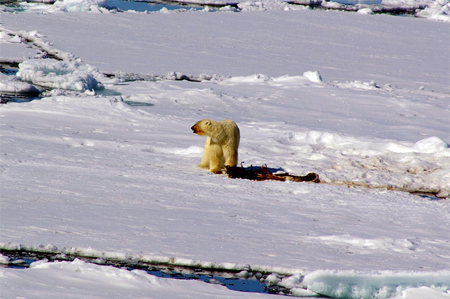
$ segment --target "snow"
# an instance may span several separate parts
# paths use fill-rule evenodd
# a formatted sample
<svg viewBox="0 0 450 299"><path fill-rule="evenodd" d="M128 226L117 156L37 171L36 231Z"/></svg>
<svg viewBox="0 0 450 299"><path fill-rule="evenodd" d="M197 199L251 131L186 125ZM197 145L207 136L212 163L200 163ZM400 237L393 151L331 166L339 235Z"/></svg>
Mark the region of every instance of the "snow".
<svg viewBox="0 0 450 299"><path fill-rule="evenodd" d="M2 29L0 33L1 60L0 62L13 62L18 59L20 63L22 60L27 59L34 57L37 53L37 51L31 48L27 47L17 47L17 44L23 44L23 39L21 36L14 34L9 34L6 30Z"/></svg>
<svg viewBox="0 0 450 299"><path fill-rule="evenodd" d="M371 10L373 9L367 8L362 8L358 10L357 13L367 15L371 15L375 13Z"/></svg>
<svg viewBox="0 0 450 299"><path fill-rule="evenodd" d="M95 7L102 7L106 6L106 0L58 0L52 5L62 10L69 12L75 12L86 11L95 10Z"/></svg>
<svg viewBox="0 0 450 299"><path fill-rule="evenodd" d="M81 91L100 89L103 87L99 81L105 77L97 70L97 68L74 61L67 62L50 60L28 60L19 64L19 70L17 74L22 80L35 84L56 89L61 89Z"/></svg>
<svg viewBox="0 0 450 299"><path fill-rule="evenodd" d="M383 0L382 4L389 6L394 7L416 8L422 6L426 8L420 9L414 14L418 17L428 18L434 20L446 22L450 22L450 2L447 0Z"/></svg>
<svg viewBox="0 0 450 299"><path fill-rule="evenodd" d="M58 0L50 5L45 1L34 3L33 1L25 2L20 2L18 3L20 10L31 11L35 13L40 13L45 14L59 12L108 12L108 10L104 8L106 5L106 0ZM9 7L5 7L4 10L9 11L14 11L14 8Z"/></svg>
<svg viewBox="0 0 450 299"><path fill-rule="evenodd" d="M321 76L318 71L308 71L303 73L303 77L304 77L311 81L312 82L317 83L321 83L323 82Z"/></svg>
<svg viewBox="0 0 450 299"><path fill-rule="evenodd" d="M22 298L129 298L131 294L133 298L176 298L271 298L272 296L265 294L240 293L229 290L219 285L209 284L199 281L188 281L158 278L142 270L134 270L130 271L107 266L102 266L86 263L80 260L76 260L72 262L62 262L50 263L45 261L33 263L29 270L7 269L0 269L2 285L2 296L13 297L19 293ZM16 288L20 284L20 292ZM184 291L181 294L180 289Z"/></svg>
<svg viewBox="0 0 450 299"><path fill-rule="evenodd" d="M413 289L425 285L431 285L438 290L441 286L445 286L440 291L446 291L449 280L450 271L429 273L425 272L413 274L408 273L405 278L404 273L381 273L361 276L360 274L351 271L345 272L340 272L325 270L320 270L307 275L301 283L306 284L308 289L319 294L331 297L344 298L392 298L407 289ZM430 296L438 296L445 299L445 294L435 292L430 292Z"/></svg>
<svg viewBox="0 0 450 299"><path fill-rule="evenodd" d="M445 22L450 22L450 4L448 1L442 0L437 0L430 5L429 5L423 10L419 11L416 15L419 17L422 17Z"/></svg>
<svg viewBox="0 0 450 299"><path fill-rule="evenodd" d="M414 298L418 298L439 299L444 299L449 297L447 295L435 290L431 289L427 287L421 287L417 288L413 288L407 289L403 291L401 296L397 296L392 299Z"/></svg>
<svg viewBox="0 0 450 299"><path fill-rule="evenodd" d="M2 74L0 74L0 92L8 94L14 94L12 95L23 94L35 94L35 95L39 94L42 90L32 85L22 81L18 78L14 76L9 76Z"/></svg>
<svg viewBox="0 0 450 299"><path fill-rule="evenodd" d="M117 72L160 75L176 72L187 75L216 75L236 77L263 74L269 77L294 76L301 75L306 71L318 71L324 81L342 83L355 81L368 82L374 81L380 86L386 85L413 90L423 87L426 91L449 92L449 87L443 59L448 56L447 35L448 23L380 15L371 18L364 15L354 14L348 19L349 12L302 11L268 11L259 18L252 21L244 15L255 12L225 13L190 12L165 14L155 13L150 15L142 13L101 14L85 13L85 22L80 24L78 13L66 13L62 20L56 12L50 15L26 14L30 22L24 24L20 14L3 14L2 19L8 22L8 29L16 33L37 31L46 37L35 38L36 46L47 45L45 49L65 60L70 59L68 52L77 57L81 57L84 63L94 66L105 72ZM135 19L132 36L128 26L116 26L117 21L126 24L131 19ZM115 33L94 29L101 24L108 28L115 28ZM412 29L420 38L408 38ZM105 52L101 44L117 50ZM185 42L182 47L176 45L181 36ZM360 27L355 28L350 18L360 23ZM121 42L114 41L114 34L121 36ZM121 53L131 52L139 59ZM145 25L151 15L152 26ZM171 56L167 61L158 57ZM207 44L215 45L211 50ZM395 54L389 55L387 48ZM336 25L328 27L329 22ZM69 28L77 28L76 32ZM147 49L152 49L151 55ZM222 59L228 63L222 64Z"/></svg>
<svg viewBox="0 0 450 299"><path fill-rule="evenodd" d="M242 278L259 271L269 274L265 282L290 288L293 295L350 298L448 298L450 287L449 195L450 191L449 104L448 69L443 57L448 57L448 23L425 19L306 10L293 11L260 9L242 12L110 13L93 13L91 8L101 2L85 2L88 12L42 11L31 10L20 13L2 13L2 51L9 60L21 62L17 76L0 76L0 91L26 91L35 84L50 88L41 100L1 105L1 248L54 253L215 269L240 271ZM0 268L2 297L59 298L63 296L98 298L114 294L120 297L193 298L267 298L272 295L233 292L219 285L159 278L146 272L101 266L78 260L71 262L34 262L30 269ZM233 119L241 129L240 161L244 167L267 165L272 172L283 171L298 175L316 171L322 180L321 184L290 182L234 180L197 168L205 142L192 133L189 127L202 118ZM45 51L60 60L43 59ZM0 255L0 263L8 263L9 257ZM108 79L103 72L118 76Z"/></svg>
<svg viewBox="0 0 450 299"><path fill-rule="evenodd" d="M286 11L290 10L304 10L309 8L295 5L291 5L286 2L277 0L266 0L264 1L240 1L237 6L243 11L255 11L278 10Z"/></svg>
<svg viewBox="0 0 450 299"><path fill-rule="evenodd" d="M188 281L160 278L141 270L130 270L108 266L100 266L76 259L72 262L49 262L45 260L32 263L29 270L11 269L0 269L0 273L2 281L2 294L8 297L18 293L15 288L19 283L21 287L20 295L25 298L56 298L60 297L69 298L98 298L98 288L102 287L101 297L123 298L131 295L144 297L150 293L153 298L227 298L269 298L274 296L264 294L248 293L237 293L222 287L211 280L209 284L199 281ZM414 274L395 273L391 272L361 275L352 271L341 272L326 270L320 270L308 274L302 281L299 275L294 275L282 280L274 274L269 275L265 281L270 285L278 284L286 287L293 288L294 295L300 297L314 297L318 295L341 298L395 298L419 298L440 299L449 298L444 294L447 285L449 272L425 272ZM420 286L425 285L433 285L433 288ZM176 290L183 289L183 294Z"/></svg>

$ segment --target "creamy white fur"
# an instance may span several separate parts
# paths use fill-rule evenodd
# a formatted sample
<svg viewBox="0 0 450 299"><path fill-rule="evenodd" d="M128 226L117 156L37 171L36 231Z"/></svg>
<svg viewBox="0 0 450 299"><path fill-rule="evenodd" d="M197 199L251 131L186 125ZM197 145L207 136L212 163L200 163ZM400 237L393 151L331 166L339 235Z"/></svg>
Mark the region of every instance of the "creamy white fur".
<svg viewBox="0 0 450 299"><path fill-rule="evenodd" d="M217 121L209 119L205 119L197 122L192 128L195 133L202 136L206 134L207 138L201 162L199 167L204 168L209 168L210 172L219 173L224 166L233 166L237 165L238 157L238 150L240 139L240 132L238 127L234 121L230 120Z"/></svg>

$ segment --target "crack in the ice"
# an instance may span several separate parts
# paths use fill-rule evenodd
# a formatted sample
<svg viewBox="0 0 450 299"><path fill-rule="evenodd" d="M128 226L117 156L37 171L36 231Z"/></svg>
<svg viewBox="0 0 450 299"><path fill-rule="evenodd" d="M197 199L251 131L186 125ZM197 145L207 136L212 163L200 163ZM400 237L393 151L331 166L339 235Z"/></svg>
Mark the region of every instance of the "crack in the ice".
<svg viewBox="0 0 450 299"><path fill-rule="evenodd" d="M280 274L253 272L248 264L246 270L225 270L203 267L196 265L195 267L175 265L173 259L168 263L153 263L135 259L115 259L103 257L91 257L83 255L47 251L43 252L32 250L11 250L0 248L0 254L9 258L8 263L4 266L14 268L29 268L32 262L45 260L49 262L73 261L77 259L102 266L112 266L118 268L125 268L129 270L143 270L158 277L191 280L198 280L213 284L219 284L236 291L266 293L280 295L290 295L290 289L277 284L285 276ZM269 277L275 275L280 278L276 281Z"/></svg>

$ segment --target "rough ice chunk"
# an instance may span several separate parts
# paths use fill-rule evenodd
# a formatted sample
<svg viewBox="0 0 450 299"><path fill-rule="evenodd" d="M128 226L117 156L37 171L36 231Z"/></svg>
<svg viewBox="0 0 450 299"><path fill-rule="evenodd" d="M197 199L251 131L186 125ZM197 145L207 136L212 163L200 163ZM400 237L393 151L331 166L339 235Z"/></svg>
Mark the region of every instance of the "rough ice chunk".
<svg viewBox="0 0 450 299"><path fill-rule="evenodd" d="M95 8L102 7L106 6L106 0L59 0L54 3L54 6L60 8L58 9L64 10L70 12L93 11L96 11Z"/></svg>
<svg viewBox="0 0 450 299"><path fill-rule="evenodd" d="M304 72L303 75L305 77L312 82L319 83L323 83L322 78L319 72L317 71L306 71L308 72Z"/></svg>
<svg viewBox="0 0 450 299"><path fill-rule="evenodd" d="M408 289L422 287L427 287L435 289L441 294L449 289L448 271L406 273L385 271L374 274L361 274L355 271L341 271L319 270L306 275L302 283L306 286L308 290L327 296L339 298L391 298L395 296L400 296L402 292Z"/></svg>
<svg viewBox="0 0 450 299"><path fill-rule="evenodd" d="M374 13L371 8L365 7L367 8L362 8L357 11L358 14L371 15L375 14Z"/></svg>
<svg viewBox="0 0 450 299"><path fill-rule="evenodd" d="M449 148L449 145L439 138L434 136L435 137L430 137L416 142L414 145L414 149L416 152L425 153L434 153L439 152L448 148Z"/></svg>
<svg viewBox="0 0 450 299"><path fill-rule="evenodd" d="M8 76L1 74L0 75L0 92L8 94L21 95L28 95L39 94L42 90L28 83L20 81L19 77L13 76Z"/></svg>
<svg viewBox="0 0 450 299"><path fill-rule="evenodd" d="M102 84L96 79L100 79L104 76L98 71L98 69L89 65L84 65L75 61L67 62L51 60L29 60L22 62L19 66L18 77L25 81L42 86L53 88L81 91L100 89L103 88Z"/></svg>

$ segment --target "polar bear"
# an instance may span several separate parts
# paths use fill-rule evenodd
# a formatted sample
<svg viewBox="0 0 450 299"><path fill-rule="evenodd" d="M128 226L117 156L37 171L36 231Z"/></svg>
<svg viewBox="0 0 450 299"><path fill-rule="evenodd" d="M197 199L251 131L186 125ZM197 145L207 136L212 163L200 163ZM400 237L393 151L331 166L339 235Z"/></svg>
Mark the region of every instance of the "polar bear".
<svg viewBox="0 0 450 299"><path fill-rule="evenodd" d="M208 169L214 173L221 173L221 169L225 166L236 166L238 161L238 149L240 141L240 130L234 121L230 120L217 121L209 119L204 119L199 121L191 127L193 133L203 136L207 136L204 150L201 162L199 167Z"/></svg>

